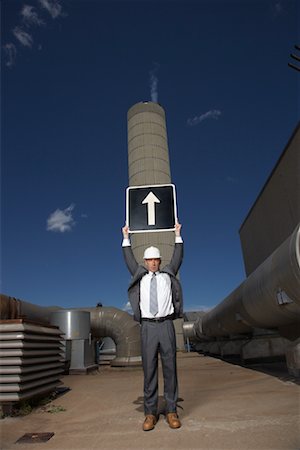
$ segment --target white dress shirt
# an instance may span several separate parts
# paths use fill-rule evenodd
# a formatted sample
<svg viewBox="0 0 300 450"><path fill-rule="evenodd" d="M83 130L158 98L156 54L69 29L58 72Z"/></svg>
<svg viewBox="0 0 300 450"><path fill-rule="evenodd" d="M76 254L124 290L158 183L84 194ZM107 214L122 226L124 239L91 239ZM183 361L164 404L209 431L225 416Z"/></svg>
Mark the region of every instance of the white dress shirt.
<svg viewBox="0 0 300 450"><path fill-rule="evenodd" d="M172 301L171 282L170 277L167 273L156 272L157 288L158 312L155 316L155 318L164 317L170 315L174 313L174 307ZM151 314L149 310L150 304L150 283L152 276L152 272L149 272L143 276L140 282L140 300L141 318L154 318L153 314Z"/></svg>

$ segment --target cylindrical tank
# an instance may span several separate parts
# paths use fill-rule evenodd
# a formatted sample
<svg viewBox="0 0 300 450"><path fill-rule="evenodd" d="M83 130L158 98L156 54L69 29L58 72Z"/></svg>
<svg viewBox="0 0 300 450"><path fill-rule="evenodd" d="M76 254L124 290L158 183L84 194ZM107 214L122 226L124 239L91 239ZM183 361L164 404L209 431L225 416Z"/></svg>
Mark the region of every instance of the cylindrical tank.
<svg viewBox="0 0 300 450"><path fill-rule="evenodd" d="M129 186L134 186L167 184L171 183L169 155L166 125L166 121L164 109L158 104L153 102L142 102L134 105L128 110L128 156ZM131 235L131 242L133 251L138 262L142 263L145 248L152 245L156 246L160 249L162 257L162 266L168 263L172 256L174 245L174 232L158 232L156 233L139 233Z"/></svg>
<svg viewBox="0 0 300 450"><path fill-rule="evenodd" d="M59 327L59 328L64 334L65 340L89 339L91 328L90 313L85 311L69 310L62 310L60 311L56 311L51 313L51 324Z"/></svg>

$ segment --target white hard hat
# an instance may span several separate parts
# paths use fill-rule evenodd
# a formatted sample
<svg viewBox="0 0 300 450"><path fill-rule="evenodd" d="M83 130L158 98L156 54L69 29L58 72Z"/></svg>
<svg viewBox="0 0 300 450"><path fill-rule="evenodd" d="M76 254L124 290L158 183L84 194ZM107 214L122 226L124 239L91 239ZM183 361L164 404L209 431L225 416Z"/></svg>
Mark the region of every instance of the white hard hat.
<svg viewBox="0 0 300 450"><path fill-rule="evenodd" d="M161 258L160 251L158 248L152 246L148 248L144 251L144 259Z"/></svg>

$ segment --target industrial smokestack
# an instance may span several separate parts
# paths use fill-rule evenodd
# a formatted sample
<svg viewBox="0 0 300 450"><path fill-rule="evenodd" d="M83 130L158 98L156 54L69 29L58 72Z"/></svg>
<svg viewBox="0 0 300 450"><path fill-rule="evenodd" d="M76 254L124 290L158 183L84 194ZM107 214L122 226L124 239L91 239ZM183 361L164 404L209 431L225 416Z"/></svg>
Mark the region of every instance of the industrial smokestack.
<svg viewBox="0 0 300 450"><path fill-rule="evenodd" d="M171 183L170 166L165 114L164 110L159 104L152 102L143 102L133 105L128 112L128 157L129 179L129 186L155 185ZM141 233L131 235L132 248L138 262L142 263L144 249L151 245L159 247L162 255L162 265L167 264L170 260L173 252L174 242L174 232Z"/></svg>

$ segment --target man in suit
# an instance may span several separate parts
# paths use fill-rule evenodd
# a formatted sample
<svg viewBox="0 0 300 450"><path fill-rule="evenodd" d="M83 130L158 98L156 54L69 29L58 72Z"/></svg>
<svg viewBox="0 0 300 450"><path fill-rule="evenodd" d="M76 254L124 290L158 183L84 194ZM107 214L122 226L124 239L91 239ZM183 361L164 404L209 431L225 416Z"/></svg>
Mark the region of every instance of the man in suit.
<svg viewBox="0 0 300 450"><path fill-rule="evenodd" d="M183 241L181 237L181 224L175 223L175 243L173 255L169 264L161 269L161 259L160 250L155 247L148 247L144 253L144 266L138 265L131 248L128 226L123 227L123 252L126 264L132 276L128 291L129 297L135 320L141 323L141 341L144 376L144 405L145 419L143 425L143 431L153 430L157 422L158 390L158 353L160 354L163 372L164 384L164 396L166 403L166 420L172 429L182 426L177 414L177 405L178 393L176 359L176 339L173 320L182 316L183 308L183 302L181 285L176 276L183 259Z"/></svg>

